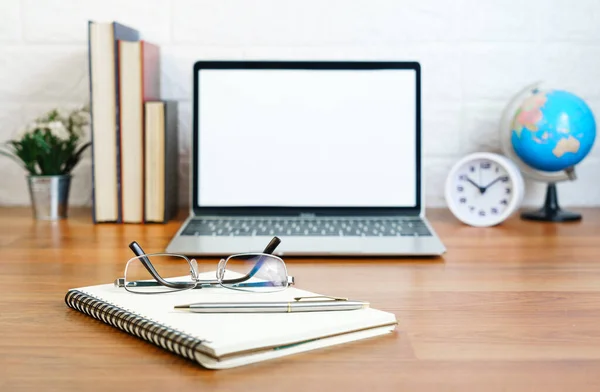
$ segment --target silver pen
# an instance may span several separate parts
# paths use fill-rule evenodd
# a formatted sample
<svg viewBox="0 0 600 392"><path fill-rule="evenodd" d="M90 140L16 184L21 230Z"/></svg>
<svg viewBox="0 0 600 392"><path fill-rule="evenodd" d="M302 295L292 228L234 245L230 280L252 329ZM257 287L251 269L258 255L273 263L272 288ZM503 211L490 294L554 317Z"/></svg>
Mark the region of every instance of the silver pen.
<svg viewBox="0 0 600 392"><path fill-rule="evenodd" d="M196 303L181 305L175 305L175 309L187 310L196 313L282 313L305 312L334 311L355 310L369 307L369 303L362 301L354 301L344 298L320 296L314 296L312 297L296 297L293 301L275 302L232 302ZM325 300L317 298L326 298Z"/></svg>

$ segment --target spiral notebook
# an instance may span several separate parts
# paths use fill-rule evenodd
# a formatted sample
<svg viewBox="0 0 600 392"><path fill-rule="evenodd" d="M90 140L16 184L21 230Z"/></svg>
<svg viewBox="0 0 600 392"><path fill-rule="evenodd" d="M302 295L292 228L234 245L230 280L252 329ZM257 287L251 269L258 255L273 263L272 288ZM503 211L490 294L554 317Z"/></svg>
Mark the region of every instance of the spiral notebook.
<svg viewBox="0 0 600 392"><path fill-rule="evenodd" d="M64 299L68 306L96 319L198 363L209 369L224 369L281 357L288 355L386 334L393 332L397 322L394 314L370 308L348 311L337 311L293 313L209 314L191 313L174 309L175 305L197 302L292 301L294 297L308 297L320 294L293 288L274 293L249 293L221 288L213 288L156 295L145 295L133 294L109 284L69 289ZM213 277L213 272L204 278Z"/></svg>

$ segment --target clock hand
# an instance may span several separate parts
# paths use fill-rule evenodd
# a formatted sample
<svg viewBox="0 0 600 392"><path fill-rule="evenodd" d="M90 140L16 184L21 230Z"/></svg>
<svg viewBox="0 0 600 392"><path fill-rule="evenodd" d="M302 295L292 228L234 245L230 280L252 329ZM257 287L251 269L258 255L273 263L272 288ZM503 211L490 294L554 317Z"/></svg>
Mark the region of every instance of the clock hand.
<svg viewBox="0 0 600 392"><path fill-rule="evenodd" d="M504 176L500 176L502 177L499 177L494 180L487 185L488 186L483 187L484 192L492 185L497 182L501 180Z"/></svg>
<svg viewBox="0 0 600 392"><path fill-rule="evenodd" d="M483 188L476 183L467 176L465 176L466 180L473 185L482 193L485 191L485 188Z"/></svg>

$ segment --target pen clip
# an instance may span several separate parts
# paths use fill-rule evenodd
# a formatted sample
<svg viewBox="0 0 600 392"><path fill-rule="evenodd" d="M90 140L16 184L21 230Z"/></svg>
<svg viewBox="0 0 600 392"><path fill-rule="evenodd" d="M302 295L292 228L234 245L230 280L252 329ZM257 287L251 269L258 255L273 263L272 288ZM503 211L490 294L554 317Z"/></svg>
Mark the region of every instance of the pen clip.
<svg viewBox="0 0 600 392"><path fill-rule="evenodd" d="M331 301L346 301L349 299L347 298L340 297L326 296L322 295L320 296L300 297L295 297L294 300L298 302L299 302L303 300L317 299L321 298L330 300Z"/></svg>

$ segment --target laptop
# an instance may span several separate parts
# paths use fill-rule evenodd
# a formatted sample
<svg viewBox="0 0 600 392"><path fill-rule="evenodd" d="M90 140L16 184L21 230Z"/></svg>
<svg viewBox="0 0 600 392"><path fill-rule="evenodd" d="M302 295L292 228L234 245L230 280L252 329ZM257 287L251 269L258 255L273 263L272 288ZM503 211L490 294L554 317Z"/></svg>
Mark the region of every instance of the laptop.
<svg viewBox="0 0 600 392"><path fill-rule="evenodd" d="M277 255L353 256L364 255L410 256L415 255L435 256L445 252L445 247L426 218L423 200L421 153L421 68L416 62L304 61L198 61L193 68L193 101L192 156L190 174L190 214L167 246L167 251L189 255L226 255L248 252L260 252L275 235L283 241L277 249Z"/></svg>

